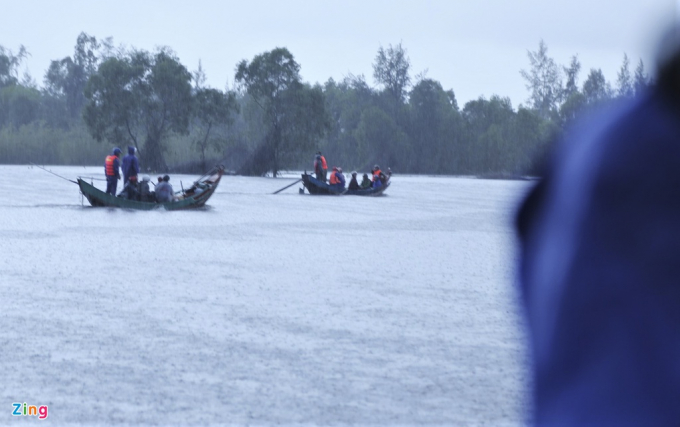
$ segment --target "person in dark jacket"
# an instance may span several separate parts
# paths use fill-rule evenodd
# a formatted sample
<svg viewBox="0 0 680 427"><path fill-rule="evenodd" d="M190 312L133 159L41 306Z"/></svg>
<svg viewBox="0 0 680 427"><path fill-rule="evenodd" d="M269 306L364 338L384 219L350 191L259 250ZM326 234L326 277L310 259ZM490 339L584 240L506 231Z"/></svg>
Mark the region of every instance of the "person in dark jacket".
<svg viewBox="0 0 680 427"><path fill-rule="evenodd" d="M134 155L136 150L134 146L128 146L128 154L123 158L122 165L122 169L124 181L126 185L131 176L137 177L139 170L138 158Z"/></svg>
<svg viewBox="0 0 680 427"><path fill-rule="evenodd" d="M150 177L148 175L144 175L141 182L139 183L139 187L140 201L147 202L155 201L155 196L153 196L149 185L150 181Z"/></svg>
<svg viewBox="0 0 680 427"><path fill-rule="evenodd" d="M138 189L137 176L134 175L130 177L128 182L124 188L118 196L125 198L129 200L133 200L140 201L140 194Z"/></svg>
<svg viewBox="0 0 680 427"><path fill-rule="evenodd" d="M522 300L526 312L533 363L533 422L537 425L659 426L680 424L680 222L680 49L660 66L657 83L644 94L578 124L560 143L550 159L545 176L526 197L517 218L521 247L519 272Z"/></svg>
<svg viewBox="0 0 680 427"><path fill-rule="evenodd" d="M352 171L351 175L352 177L349 183L348 188L350 190L360 190L360 187L357 180L357 173L356 171Z"/></svg>
<svg viewBox="0 0 680 427"><path fill-rule="evenodd" d="M323 165L321 160L321 156L318 152L315 156L314 165L314 170L316 177L316 179L322 181L322 183L325 179L325 174L323 169Z"/></svg>
<svg viewBox="0 0 680 427"><path fill-rule="evenodd" d="M112 154L106 157L105 162L105 173L107 184L106 194L116 195L117 182L120 180L120 164L121 148L116 147L112 150Z"/></svg>
<svg viewBox="0 0 680 427"><path fill-rule="evenodd" d="M369 175L365 173L364 175L363 173L362 181L360 185L361 188L363 189L370 188L372 183L368 176Z"/></svg>

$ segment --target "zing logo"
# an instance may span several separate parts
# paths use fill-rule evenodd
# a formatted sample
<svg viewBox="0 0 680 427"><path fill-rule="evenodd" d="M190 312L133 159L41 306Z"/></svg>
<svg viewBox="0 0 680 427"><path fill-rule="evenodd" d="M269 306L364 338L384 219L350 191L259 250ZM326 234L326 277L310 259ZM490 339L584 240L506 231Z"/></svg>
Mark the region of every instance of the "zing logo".
<svg viewBox="0 0 680 427"><path fill-rule="evenodd" d="M12 413L13 416L38 416L38 418L42 420L48 417L48 405L37 406L33 405L28 405L24 402L25 403L12 403L14 409Z"/></svg>

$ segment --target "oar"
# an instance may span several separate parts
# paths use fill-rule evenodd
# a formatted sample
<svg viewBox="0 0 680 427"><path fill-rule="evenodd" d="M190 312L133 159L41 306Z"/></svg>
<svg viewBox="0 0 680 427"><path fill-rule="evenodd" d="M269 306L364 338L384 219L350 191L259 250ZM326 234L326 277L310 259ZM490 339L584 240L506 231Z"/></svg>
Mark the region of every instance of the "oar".
<svg viewBox="0 0 680 427"><path fill-rule="evenodd" d="M298 179L298 180L280 189L273 193L271 194L277 194L282 191L296 184L301 181L302 181L302 179Z"/></svg>
<svg viewBox="0 0 680 427"><path fill-rule="evenodd" d="M29 162L30 164L39 168L60 178L66 180L75 184L78 185L78 183L77 182L64 177L57 174L45 168L35 164Z"/></svg>

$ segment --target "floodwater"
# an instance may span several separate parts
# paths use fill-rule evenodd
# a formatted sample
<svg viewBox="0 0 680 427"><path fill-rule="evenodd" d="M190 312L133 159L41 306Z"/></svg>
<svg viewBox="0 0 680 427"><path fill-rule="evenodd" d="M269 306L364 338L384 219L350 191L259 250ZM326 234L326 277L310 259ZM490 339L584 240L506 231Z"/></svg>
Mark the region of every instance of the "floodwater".
<svg viewBox="0 0 680 427"><path fill-rule="evenodd" d="M530 184L526 182L394 175L386 196L374 198L299 195L299 184L273 196L274 191L292 182L297 176L280 179L225 176L206 210L144 212L86 206L76 185L32 166L0 166L0 275L3 293L0 304L1 425L18 421L12 414L14 402L48 406L52 424L103 425L243 425L524 425L528 417L528 377L526 343L514 280L515 241L511 225L514 206ZM103 168L49 167L52 171L70 179L80 176L102 177ZM196 176L175 175L170 184L187 186Z"/></svg>

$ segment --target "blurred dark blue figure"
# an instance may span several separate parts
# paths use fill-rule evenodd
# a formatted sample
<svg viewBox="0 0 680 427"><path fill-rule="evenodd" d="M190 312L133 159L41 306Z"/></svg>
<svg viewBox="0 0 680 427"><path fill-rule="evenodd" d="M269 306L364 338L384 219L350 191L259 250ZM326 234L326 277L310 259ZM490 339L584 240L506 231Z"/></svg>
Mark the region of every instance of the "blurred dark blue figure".
<svg viewBox="0 0 680 427"><path fill-rule="evenodd" d="M525 199L517 219L522 251L520 273L522 295L527 315L534 369L534 421L537 425L658 426L680 425L680 54L669 58L660 69L657 83L643 96L581 124L565 137L552 156L544 178Z"/></svg>
<svg viewBox="0 0 680 427"><path fill-rule="evenodd" d="M131 175L137 177L139 172L139 166L137 157L134 155L136 150L134 146L128 146L128 154L123 159L122 165L122 169L124 180L124 185L126 185L130 179Z"/></svg>

